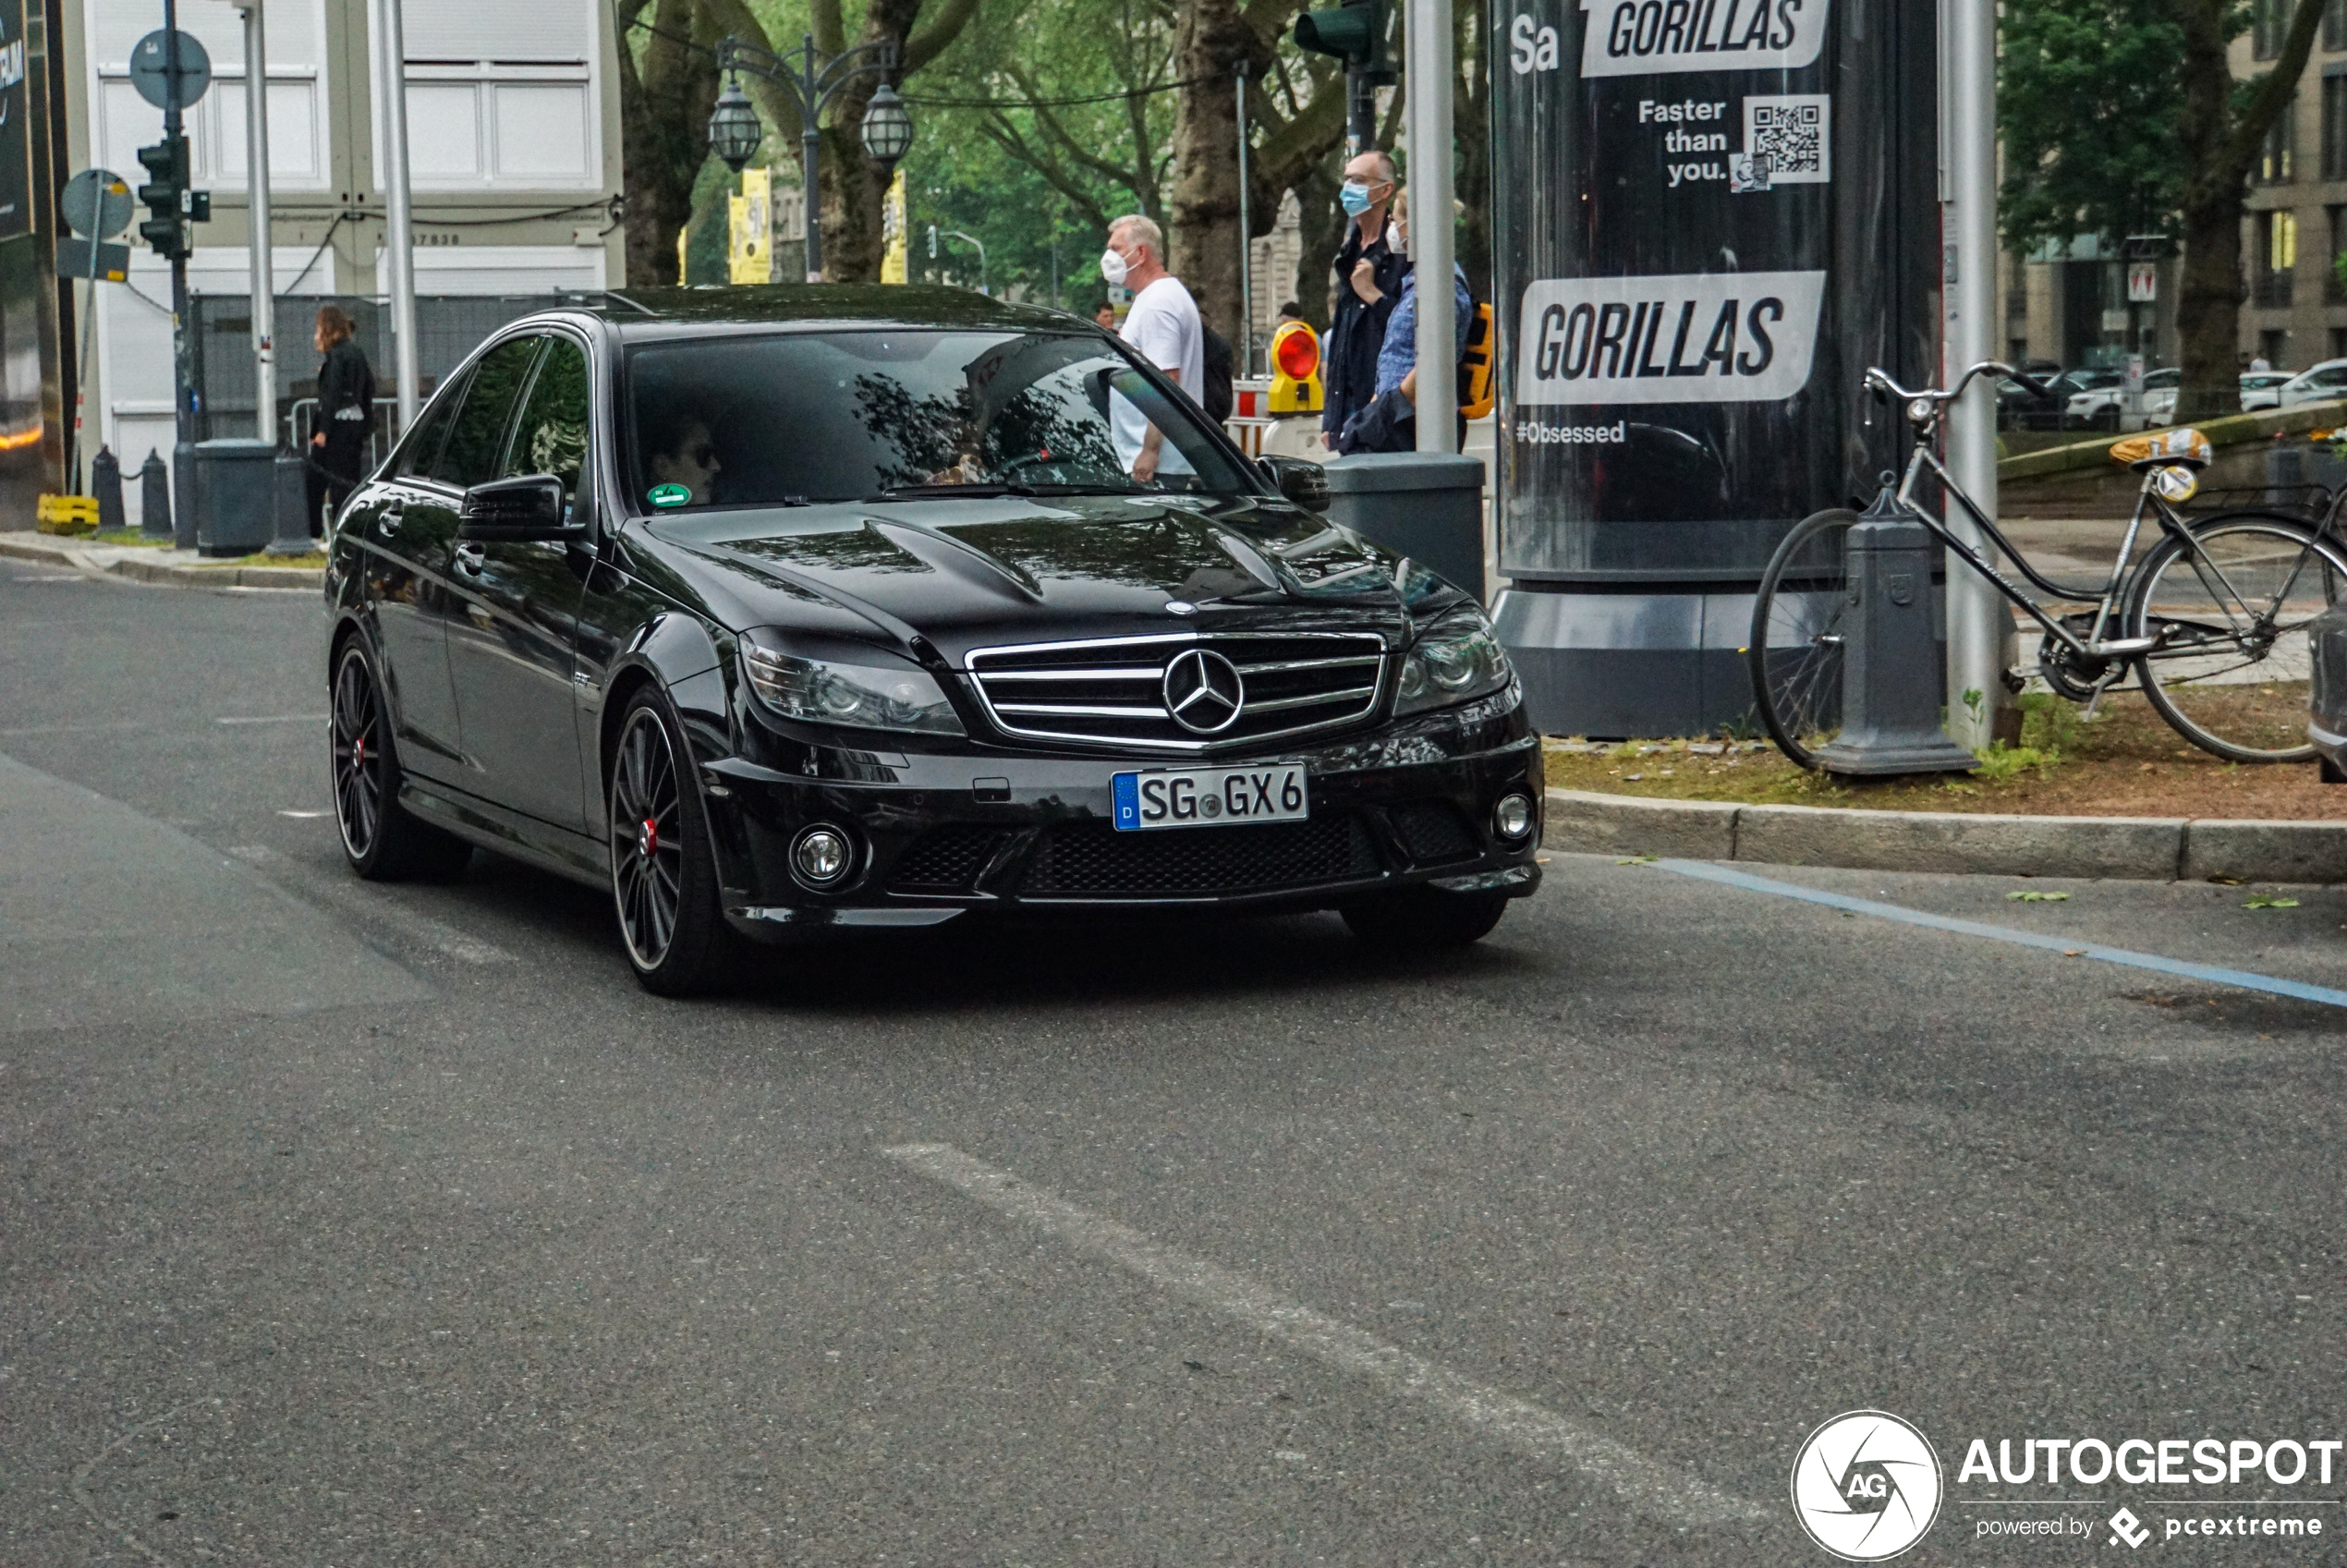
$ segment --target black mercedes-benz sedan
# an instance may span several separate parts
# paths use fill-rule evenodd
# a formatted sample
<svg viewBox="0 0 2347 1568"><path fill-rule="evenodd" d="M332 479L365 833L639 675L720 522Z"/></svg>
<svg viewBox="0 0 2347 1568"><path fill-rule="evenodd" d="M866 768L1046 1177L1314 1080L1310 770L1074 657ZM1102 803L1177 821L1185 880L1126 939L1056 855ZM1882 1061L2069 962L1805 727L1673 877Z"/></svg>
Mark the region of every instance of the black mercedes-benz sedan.
<svg viewBox="0 0 2347 1568"><path fill-rule="evenodd" d="M331 736L336 813L348 860L362 878L450 874L478 845L610 891L626 952L646 987L671 995L705 988L754 947L843 926L927 926L982 908L1335 908L1366 941L1427 947L1477 941L1538 881L1541 761L1512 669L1474 598L1324 519L1325 482L1313 464L1248 460L1168 381L1088 322L954 289L830 286L617 294L508 324L456 371L337 517L329 545Z"/></svg>

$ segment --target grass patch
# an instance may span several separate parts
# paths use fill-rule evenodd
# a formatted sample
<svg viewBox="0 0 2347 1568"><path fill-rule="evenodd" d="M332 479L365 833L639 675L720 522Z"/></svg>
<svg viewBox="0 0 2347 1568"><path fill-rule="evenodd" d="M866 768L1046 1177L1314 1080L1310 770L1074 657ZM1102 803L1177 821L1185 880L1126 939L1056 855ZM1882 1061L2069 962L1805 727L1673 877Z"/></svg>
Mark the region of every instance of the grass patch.
<svg viewBox="0 0 2347 1568"><path fill-rule="evenodd" d="M168 535L158 538L149 538L138 529L120 529L85 536L85 543L111 547L138 547L165 549L173 549L174 540Z"/></svg>
<svg viewBox="0 0 2347 1568"><path fill-rule="evenodd" d="M322 569L327 564L327 556L320 552L311 552L300 555L286 556L272 556L261 552L244 557L196 563L201 568L279 567Z"/></svg>

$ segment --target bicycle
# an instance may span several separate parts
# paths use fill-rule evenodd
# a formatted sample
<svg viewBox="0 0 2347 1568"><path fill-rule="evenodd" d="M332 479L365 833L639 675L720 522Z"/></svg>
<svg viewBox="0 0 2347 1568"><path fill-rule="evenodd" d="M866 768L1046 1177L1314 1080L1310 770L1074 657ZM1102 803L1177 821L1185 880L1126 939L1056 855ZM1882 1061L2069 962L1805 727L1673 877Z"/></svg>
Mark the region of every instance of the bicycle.
<svg viewBox="0 0 2347 1568"><path fill-rule="evenodd" d="M1979 374L2000 373L2043 398L2052 395L2042 383L1998 361L1974 365L1952 390L1902 388L1879 368L1867 371L1866 386L1902 402L1915 442L1903 476L1884 472L1881 490L1896 511L1927 528L1957 563L1985 578L2043 630L2036 669L2006 671L2005 684L2017 694L2034 673L2058 696L2095 708L2131 671L2148 701L2184 739L2221 758L2241 762L2304 761L2316 756L2304 735L2310 650L2305 629L2347 587L2347 552L2325 524L2277 509L2238 508L2187 520L2175 507L2191 498L2214 451L2198 431L2183 428L2115 443L2111 457L2143 474L2143 483L2108 580L2098 587L2056 583L2034 567L1952 479L1931 448L1946 409ZM1782 752L1806 769L1840 731L1842 619L1853 604L1842 549L1857 514L1838 508L1812 515L1794 527L1769 559L1756 602L1747 656L1760 718ZM2093 608L2054 615L1915 499L1927 473L2045 600ZM2160 533L2139 561L2130 562L2147 517Z"/></svg>

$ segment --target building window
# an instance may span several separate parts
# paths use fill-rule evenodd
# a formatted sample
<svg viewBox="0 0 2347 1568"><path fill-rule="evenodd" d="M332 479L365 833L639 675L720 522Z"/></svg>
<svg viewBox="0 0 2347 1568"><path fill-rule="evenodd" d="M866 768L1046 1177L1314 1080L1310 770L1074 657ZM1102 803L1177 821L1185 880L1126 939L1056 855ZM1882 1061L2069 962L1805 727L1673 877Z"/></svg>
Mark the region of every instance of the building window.
<svg viewBox="0 0 2347 1568"><path fill-rule="evenodd" d="M2256 176L2259 183L2269 184L2288 183L2294 178L2294 137L2295 100L2282 112L2268 133L2260 159Z"/></svg>
<svg viewBox="0 0 2347 1568"><path fill-rule="evenodd" d="M2347 286L2342 286L2339 273L2338 263L2343 252L2347 252L2347 204L2333 204L2326 207L2328 246L2323 258L2324 293L2326 300L2333 303L2347 302Z"/></svg>
<svg viewBox="0 0 2347 1568"><path fill-rule="evenodd" d="M2325 51L2336 51L2347 47L2347 0L2327 0L2322 23L2321 46Z"/></svg>
<svg viewBox="0 0 2347 1568"><path fill-rule="evenodd" d="M2288 345L2289 334L2286 329L2268 329L2259 334L2259 356L2266 360L2268 368L2276 370L2287 369L2289 362Z"/></svg>
<svg viewBox="0 0 2347 1568"><path fill-rule="evenodd" d="M2294 270L2296 259L2296 214L2287 210L2272 210L2256 214L2256 275L2253 284L2253 304L2266 308L2287 307L2292 303Z"/></svg>
<svg viewBox="0 0 2347 1568"><path fill-rule="evenodd" d="M2289 27L2292 7L2291 0L2253 0L2252 36L2254 59L2263 62L2277 59Z"/></svg>
<svg viewBox="0 0 2347 1568"><path fill-rule="evenodd" d="M2321 103L2321 173L2324 179L2347 178L2347 75L2322 78Z"/></svg>
<svg viewBox="0 0 2347 1568"><path fill-rule="evenodd" d="M2347 358L2347 327L2334 326L2329 330L2329 358L2336 359Z"/></svg>

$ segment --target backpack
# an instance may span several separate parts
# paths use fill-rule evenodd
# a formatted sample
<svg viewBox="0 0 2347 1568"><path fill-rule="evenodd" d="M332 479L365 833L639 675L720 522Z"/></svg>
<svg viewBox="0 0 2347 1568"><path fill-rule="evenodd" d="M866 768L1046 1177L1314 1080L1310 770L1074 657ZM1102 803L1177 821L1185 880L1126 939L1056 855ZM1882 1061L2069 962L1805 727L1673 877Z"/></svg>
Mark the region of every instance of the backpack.
<svg viewBox="0 0 2347 1568"><path fill-rule="evenodd" d="M1234 356L1231 345L1210 325L1201 322L1203 375L1203 384L1198 390L1198 404L1209 418L1219 423L1231 418L1234 407Z"/></svg>
<svg viewBox="0 0 2347 1568"><path fill-rule="evenodd" d="M1489 302L1477 302L1473 308L1465 348L1460 359L1455 388L1462 416L1472 420L1490 414L1495 404L1492 360L1494 316Z"/></svg>

